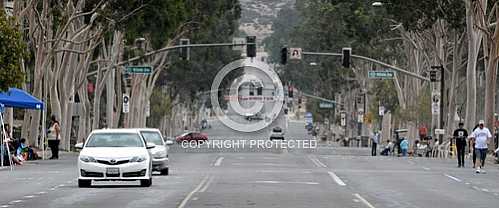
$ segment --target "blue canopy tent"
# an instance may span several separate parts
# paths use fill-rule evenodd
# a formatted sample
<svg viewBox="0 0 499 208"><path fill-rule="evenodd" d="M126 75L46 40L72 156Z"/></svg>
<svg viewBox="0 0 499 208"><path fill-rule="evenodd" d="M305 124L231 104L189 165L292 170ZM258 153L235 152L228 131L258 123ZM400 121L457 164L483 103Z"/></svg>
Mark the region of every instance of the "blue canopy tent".
<svg viewBox="0 0 499 208"><path fill-rule="evenodd" d="M0 103L7 107L19 108L26 109L30 109L43 110L43 107L44 103L30 94L23 90L15 88L11 88L6 92L0 92Z"/></svg>
<svg viewBox="0 0 499 208"><path fill-rule="evenodd" d="M27 92L23 90L15 88L9 88L8 92L0 92L0 112L4 113L3 112L3 108L6 107L28 109L40 110L44 111L44 104L42 101L31 95ZM42 139L43 159L45 159L45 131L42 131ZM42 112L42 129L45 129L45 112ZM3 116L0 116L1 120L3 121Z"/></svg>

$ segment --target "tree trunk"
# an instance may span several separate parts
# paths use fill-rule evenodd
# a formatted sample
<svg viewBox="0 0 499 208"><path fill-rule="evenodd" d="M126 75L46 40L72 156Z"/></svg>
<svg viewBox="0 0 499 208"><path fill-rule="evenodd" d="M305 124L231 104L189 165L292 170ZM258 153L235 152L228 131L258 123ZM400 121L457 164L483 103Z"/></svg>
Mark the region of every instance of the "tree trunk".
<svg viewBox="0 0 499 208"><path fill-rule="evenodd" d="M476 103L477 98L476 79L476 68L478 55L478 51L480 47L481 41L481 33L474 26L476 15L473 9L472 1L465 1L466 7L466 19L467 31L468 47L467 68L466 77L467 75L466 110L466 114L465 125L467 129L472 129L476 124L476 110L477 112Z"/></svg>

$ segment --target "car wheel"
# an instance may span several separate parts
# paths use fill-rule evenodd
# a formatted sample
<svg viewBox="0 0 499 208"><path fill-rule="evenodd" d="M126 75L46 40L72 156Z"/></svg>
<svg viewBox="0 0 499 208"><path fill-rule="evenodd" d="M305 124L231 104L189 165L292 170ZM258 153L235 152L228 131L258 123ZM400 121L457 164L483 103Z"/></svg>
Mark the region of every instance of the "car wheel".
<svg viewBox="0 0 499 208"><path fill-rule="evenodd" d="M160 171L161 175L169 175L169 168L164 168L166 169L163 169Z"/></svg>
<svg viewBox="0 0 499 208"><path fill-rule="evenodd" d="M150 187L152 184L152 178L148 179L146 179L140 180L140 186L143 187Z"/></svg>
<svg viewBox="0 0 499 208"><path fill-rule="evenodd" d="M78 179L78 187L83 188L90 187L91 185L91 180L86 180Z"/></svg>

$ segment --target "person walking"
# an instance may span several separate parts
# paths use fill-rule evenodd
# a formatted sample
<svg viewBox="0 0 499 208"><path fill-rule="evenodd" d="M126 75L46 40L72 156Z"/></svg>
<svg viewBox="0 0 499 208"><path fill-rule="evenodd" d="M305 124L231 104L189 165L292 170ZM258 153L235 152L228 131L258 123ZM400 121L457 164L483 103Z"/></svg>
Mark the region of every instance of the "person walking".
<svg viewBox="0 0 499 208"><path fill-rule="evenodd" d="M60 133L60 127L59 123L56 119L55 115L52 115L51 118L51 122L50 127L48 130L47 138L48 140L48 146L50 147L52 154L51 158L49 159L58 159L59 157L58 153L59 153Z"/></svg>
<svg viewBox="0 0 499 208"><path fill-rule="evenodd" d="M379 132L375 132L372 138L372 156L376 156L377 152L377 145L379 144L380 138L380 132L378 131Z"/></svg>
<svg viewBox="0 0 499 208"><path fill-rule="evenodd" d="M464 123L461 122L458 124L459 128L454 131L453 136L455 140L457 149L458 167L458 168L463 167L464 167L464 158L466 143L466 138L468 137L468 133L466 129L463 128L464 124Z"/></svg>
<svg viewBox="0 0 499 208"><path fill-rule="evenodd" d="M489 129L485 127L484 126L485 121L481 120L479 122L479 127L472 132L471 136L475 142L475 151L478 158L475 165L476 169L476 173L480 173L485 171L481 170L484 168L485 161L488 148L488 140L492 139L492 135Z"/></svg>
<svg viewBox="0 0 499 208"><path fill-rule="evenodd" d="M409 142L408 142L407 138L403 137L401 143L400 141L400 146L401 152L403 157L406 157L407 155L409 146Z"/></svg>

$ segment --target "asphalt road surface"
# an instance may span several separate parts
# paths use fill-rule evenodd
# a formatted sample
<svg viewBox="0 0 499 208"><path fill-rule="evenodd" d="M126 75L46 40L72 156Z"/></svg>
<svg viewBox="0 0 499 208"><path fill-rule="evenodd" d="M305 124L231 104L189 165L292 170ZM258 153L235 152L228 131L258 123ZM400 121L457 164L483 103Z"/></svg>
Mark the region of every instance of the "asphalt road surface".
<svg viewBox="0 0 499 208"><path fill-rule="evenodd" d="M261 207L265 208L278 207L357 207L361 208L384 207L496 207L499 203L499 170L497 166L488 165L486 174L475 174L471 168L457 168L454 160L420 158L378 157L364 156L357 148L351 148L349 154L344 154L346 150L335 151L340 148L331 147L330 151L285 151L273 152L269 151L213 152L186 152L176 151L169 154L171 162L171 176L154 176L152 186L148 188L139 187L137 182L98 182L91 188L77 188L76 154L64 154L61 160L36 161L17 168L12 172L7 169L0 169L0 207L37 207L41 208L92 207L126 208L131 207L218 207L222 208L249 207ZM229 138L234 137L252 139L252 135L240 134L215 123L207 133ZM288 136L304 139L308 139L302 122L290 122ZM262 132L257 137L267 134Z"/></svg>

